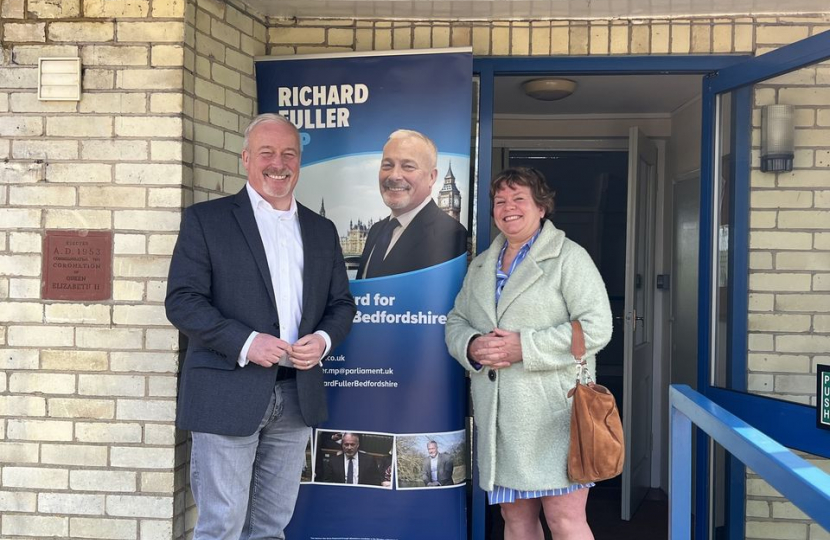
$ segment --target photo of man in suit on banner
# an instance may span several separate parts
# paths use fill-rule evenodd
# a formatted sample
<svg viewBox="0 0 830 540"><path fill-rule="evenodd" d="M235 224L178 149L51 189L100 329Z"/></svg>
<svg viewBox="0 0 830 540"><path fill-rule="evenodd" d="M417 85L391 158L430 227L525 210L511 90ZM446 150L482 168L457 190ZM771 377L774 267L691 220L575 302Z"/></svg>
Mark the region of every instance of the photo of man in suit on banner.
<svg viewBox="0 0 830 540"><path fill-rule="evenodd" d="M317 430L316 483L353 485L354 486L371 486L389 488L390 486L386 477L387 467L391 465L391 454L395 439L392 435L376 433L348 432Z"/></svg>
<svg viewBox="0 0 830 540"><path fill-rule="evenodd" d="M341 440L342 452L330 459L327 463L323 482L353 485L380 485L381 481L379 473L377 460L372 456L360 451L360 436L355 433L344 433Z"/></svg>
<svg viewBox="0 0 830 540"><path fill-rule="evenodd" d="M466 447L464 430L453 432L429 433L398 435L396 441L397 489L437 491L465 486L466 473L465 455Z"/></svg>
<svg viewBox="0 0 830 540"><path fill-rule="evenodd" d="M436 166L438 151L433 141L421 133L411 130L400 129L393 132L384 146L379 173L379 188L384 203L391 211L391 215L373 225L369 231L357 273L357 279L379 277L414 271L448 261L466 252L467 248L467 231L459 221L443 210L436 204L431 195L438 173ZM448 199L448 206L452 209L453 197L458 198L457 190L453 183L445 196L443 188L440 197Z"/></svg>
<svg viewBox="0 0 830 540"><path fill-rule="evenodd" d="M430 440L427 445L428 456L424 458L422 470L422 477L425 486L436 486L453 485L452 475L454 466L452 456L446 453L439 452L438 444L435 440Z"/></svg>

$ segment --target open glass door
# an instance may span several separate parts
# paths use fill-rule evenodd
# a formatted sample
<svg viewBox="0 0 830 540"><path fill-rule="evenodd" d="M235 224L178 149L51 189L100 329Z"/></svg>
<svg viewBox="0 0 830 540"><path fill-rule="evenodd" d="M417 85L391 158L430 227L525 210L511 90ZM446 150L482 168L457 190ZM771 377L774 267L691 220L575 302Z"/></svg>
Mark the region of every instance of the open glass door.
<svg viewBox="0 0 830 540"><path fill-rule="evenodd" d="M830 280L830 218L830 200L827 196L830 146L830 31L710 74L704 81L701 182L699 314L699 391L787 447L830 458L830 432L816 428L815 398L816 366L830 349L830 325L822 324L829 311ZM710 462L708 440L699 436L695 538L722 537L742 539L754 521L779 517L774 515L757 516L744 487L746 472L738 463L722 453ZM773 116L790 113L790 136L794 136L794 151L789 158L772 145ZM713 499L709 485L715 485L715 476L729 487L723 514L711 506Z"/></svg>

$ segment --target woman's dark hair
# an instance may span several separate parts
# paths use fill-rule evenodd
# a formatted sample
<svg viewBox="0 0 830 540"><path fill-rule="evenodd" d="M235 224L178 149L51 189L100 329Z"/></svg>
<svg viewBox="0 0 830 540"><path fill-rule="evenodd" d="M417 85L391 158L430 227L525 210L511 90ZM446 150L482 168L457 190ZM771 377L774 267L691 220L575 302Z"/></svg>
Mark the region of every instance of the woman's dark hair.
<svg viewBox="0 0 830 540"><path fill-rule="evenodd" d="M497 174L492 181L490 187L491 215L493 210L493 202L496 192L505 187L524 186L529 187L534 203L545 209L545 218L553 215L555 194L548 186L543 174L536 169L527 167L516 167L506 169Z"/></svg>

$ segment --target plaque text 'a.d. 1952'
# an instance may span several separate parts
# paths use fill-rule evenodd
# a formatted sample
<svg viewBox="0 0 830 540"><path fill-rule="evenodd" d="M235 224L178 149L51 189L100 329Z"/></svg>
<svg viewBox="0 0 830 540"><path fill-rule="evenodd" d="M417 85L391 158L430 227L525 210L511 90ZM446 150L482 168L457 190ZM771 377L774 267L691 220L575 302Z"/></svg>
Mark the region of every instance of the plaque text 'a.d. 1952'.
<svg viewBox="0 0 830 540"><path fill-rule="evenodd" d="M109 299L111 295L112 240L113 236L111 231L46 231L44 242L42 299L92 301Z"/></svg>

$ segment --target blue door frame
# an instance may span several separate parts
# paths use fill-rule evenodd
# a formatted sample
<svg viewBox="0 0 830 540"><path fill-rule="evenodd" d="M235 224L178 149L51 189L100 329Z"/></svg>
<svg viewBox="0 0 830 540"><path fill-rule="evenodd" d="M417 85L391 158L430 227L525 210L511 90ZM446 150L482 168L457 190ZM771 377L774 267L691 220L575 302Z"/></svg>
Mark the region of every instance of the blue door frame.
<svg viewBox="0 0 830 540"><path fill-rule="evenodd" d="M747 56L712 56L652 56L590 57L510 58L475 58L473 62L473 72L480 77L479 116L479 138L477 162L478 177L476 210L477 214L476 243L476 254L489 247L491 224L489 193L489 183L491 176L494 98L494 78L501 75L557 75L578 74L582 75L695 74L710 74L748 60ZM485 540L485 494L478 486L477 469L473 466L472 523L472 540ZM698 489L698 494L708 492L707 456L702 469L698 463L697 485L707 489ZM708 521L708 506L705 499L697 505L696 521L705 525ZM711 118L707 128L706 121L712 115L707 115L704 103L704 144L707 131L712 131ZM699 448L708 448L708 439L701 431L698 435ZM699 362L701 373L708 372L708 357L704 366ZM701 224L704 217L705 205L701 204ZM702 242L701 258L704 252Z"/></svg>

